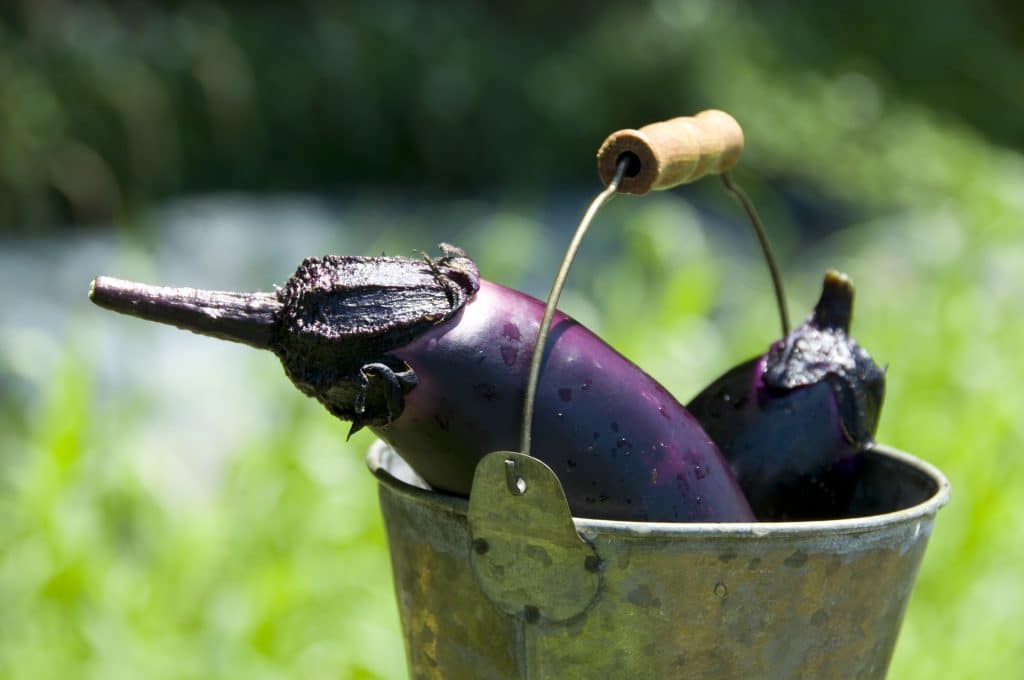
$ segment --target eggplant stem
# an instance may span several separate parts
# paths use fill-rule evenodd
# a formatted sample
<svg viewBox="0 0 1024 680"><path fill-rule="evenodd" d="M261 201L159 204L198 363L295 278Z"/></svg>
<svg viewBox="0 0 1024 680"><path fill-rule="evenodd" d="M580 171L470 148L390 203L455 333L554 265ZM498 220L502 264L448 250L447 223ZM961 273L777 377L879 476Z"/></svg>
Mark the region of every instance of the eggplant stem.
<svg viewBox="0 0 1024 680"><path fill-rule="evenodd" d="M106 309L148 320L170 325L199 334L241 343L260 349L270 349L278 315L283 304L272 293L240 293L154 286L102 276L93 281L88 294L93 303Z"/></svg>
<svg viewBox="0 0 1024 680"><path fill-rule="evenodd" d="M782 330L782 337L788 336L790 330L790 325L782 279L762 222L757 212L749 198L742 189L734 183L729 172L722 172L721 179L726 189L735 196L748 216L758 240L772 279Z"/></svg>
<svg viewBox="0 0 1024 680"><path fill-rule="evenodd" d="M614 176L605 189L594 198L578 225L564 256L558 273L554 281L539 328L532 358L524 401L520 451L525 455L530 455L531 435L536 390L545 347L554 313L577 251L592 221L601 207L609 201L616 193L630 163L629 157L624 157L619 160Z"/></svg>

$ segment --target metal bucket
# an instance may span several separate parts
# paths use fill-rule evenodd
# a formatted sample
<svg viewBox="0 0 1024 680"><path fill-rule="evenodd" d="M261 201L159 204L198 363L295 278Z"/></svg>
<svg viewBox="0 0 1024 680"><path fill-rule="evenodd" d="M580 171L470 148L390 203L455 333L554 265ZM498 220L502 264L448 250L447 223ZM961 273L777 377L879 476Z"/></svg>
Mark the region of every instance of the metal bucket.
<svg viewBox="0 0 1024 680"><path fill-rule="evenodd" d="M623 522L571 517L556 475L540 461L514 453L494 452L480 461L469 500L429 491L393 450L378 441L369 451L368 464L378 479L410 674L416 678L884 678L937 509L948 501L950 485L939 470L907 454L880 445L866 453L852 517L812 523L686 524Z"/></svg>

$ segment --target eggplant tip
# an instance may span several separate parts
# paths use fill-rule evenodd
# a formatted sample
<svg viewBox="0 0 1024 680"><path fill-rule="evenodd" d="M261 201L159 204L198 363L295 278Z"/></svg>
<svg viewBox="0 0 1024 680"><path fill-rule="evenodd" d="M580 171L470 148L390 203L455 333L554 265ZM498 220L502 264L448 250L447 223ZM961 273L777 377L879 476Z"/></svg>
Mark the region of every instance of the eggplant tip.
<svg viewBox="0 0 1024 680"><path fill-rule="evenodd" d="M105 276L97 276L91 281L88 296L90 301L101 307L120 311L120 309L110 306L116 302L117 293L121 292L126 286L127 282L113 277Z"/></svg>
<svg viewBox="0 0 1024 680"><path fill-rule="evenodd" d="M826 271L823 287L853 289L852 281L848 275L835 269L830 269Z"/></svg>
<svg viewBox="0 0 1024 680"><path fill-rule="evenodd" d="M89 300L96 304L101 305L105 294L111 290L119 280L112 277L99 275L90 282L88 294Z"/></svg>
<svg viewBox="0 0 1024 680"><path fill-rule="evenodd" d="M102 307L105 307L104 303L106 295L109 294L112 287L111 282L116 280L106 276L96 276L90 283L88 295L90 301Z"/></svg>

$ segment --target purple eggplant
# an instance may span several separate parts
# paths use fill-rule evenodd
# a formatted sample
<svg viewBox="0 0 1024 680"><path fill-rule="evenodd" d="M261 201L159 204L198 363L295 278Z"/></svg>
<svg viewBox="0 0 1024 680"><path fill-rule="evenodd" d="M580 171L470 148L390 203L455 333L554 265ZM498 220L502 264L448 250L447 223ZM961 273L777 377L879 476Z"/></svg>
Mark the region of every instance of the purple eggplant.
<svg viewBox="0 0 1024 680"><path fill-rule="evenodd" d="M736 366L703 390L687 407L719 447L732 468L757 517L762 520L822 519L843 516L856 484L857 453L872 443L884 397L885 373L848 334L855 290L847 277L832 270L826 274L820 298L808 321L772 345L767 353Z"/></svg>
<svg viewBox="0 0 1024 680"><path fill-rule="evenodd" d="M334 416L353 422L352 431L366 426L387 442L434 488L467 496L478 459L495 450L517 450L528 370L545 304L523 293L480 279L475 265L462 251L443 244L441 258L419 260L395 257L327 257L307 259L278 293L235 294L148 286L101 277L94 282L90 298L102 307L272 351L279 357L289 378L304 393L319 400ZM559 313L553 321L536 398L531 453L557 471L574 515L609 519L653 521L753 521L753 514L720 452L692 416L657 382L573 319Z"/></svg>

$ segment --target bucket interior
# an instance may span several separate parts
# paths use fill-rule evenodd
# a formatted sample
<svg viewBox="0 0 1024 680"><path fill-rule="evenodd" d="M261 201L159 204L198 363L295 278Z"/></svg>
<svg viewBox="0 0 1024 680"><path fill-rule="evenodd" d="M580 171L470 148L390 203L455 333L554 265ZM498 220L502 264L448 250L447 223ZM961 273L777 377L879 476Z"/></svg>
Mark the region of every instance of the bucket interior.
<svg viewBox="0 0 1024 680"><path fill-rule="evenodd" d="M827 514L800 518L826 520L865 517L895 512L917 506L941 492L939 478L921 463L885 446L879 445L858 454L856 468L839 471L843 479L824 480L825 484L841 483L847 496L840 505L832 505L835 509ZM410 487L430 491L431 487L390 447L376 447L367 461L374 474L383 474ZM814 496L815 489L794 487L785 492ZM761 517L760 521L777 521L781 518Z"/></svg>
<svg viewBox="0 0 1024 680"><path fill-rule="evenodd" d="M919 467L893 455L874 450L863 452L860 468L855 476L856 482L847 513L834 518L872 516L907 509L922 503L936 495L941 490L935 477Z"/></svg>

